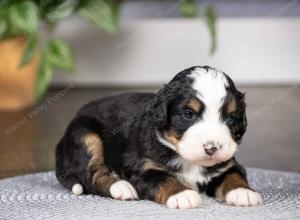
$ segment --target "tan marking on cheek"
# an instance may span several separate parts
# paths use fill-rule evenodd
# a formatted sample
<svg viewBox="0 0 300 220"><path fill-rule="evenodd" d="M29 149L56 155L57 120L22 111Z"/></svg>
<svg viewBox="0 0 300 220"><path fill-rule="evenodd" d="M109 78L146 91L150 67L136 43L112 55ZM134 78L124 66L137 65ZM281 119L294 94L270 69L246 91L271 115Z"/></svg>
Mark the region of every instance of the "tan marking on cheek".
<svg viewBox="0 0 300 220"><path fill-rule="evenodd" d="M148 171L149 170L165 171L167 171L167 168L166 167L155 162L149 159L145 159L145 162L143 164L143 173Z"/></svg>
<svg viewBox="0 0 300 220"><path fill-rule="evenodd" d="M104 160L103 149L103 143L99 135L98 135L94 133L89 133L91 134L88 134L83 137L83 141L85 144L87 151L87 152L91 157L89 164L89 168L92 173L93 173L92 178L92 183L93 185L104 193L109 195L109 189L112 184L118 180L118 178L110 172L106 165Z"/></svg>
<svg viewBox="0 0 300 220"><path fill-rule="evenodd" d="M176 179L173 177L168 177L164 182L160 184L159 189L155 196L155 202L163 204L167 204L166 203L169 197L180 192L185 190L188 189L187 187L182 184Z"/></svg>
<svg viewBox="0 0 300 220"><path fill-rule="evenodd" d="M201 103L198 99L194 98L192 98L192 100L191 98L187 104L187 106L195 112L198 112L196 113L200 112L201 108Z"/></svg>
<svg viewBox="0 0 300 220"><path fill-rule="evenodd" d="M176 150L178 150L178 146L180 141L180 135L174 131L170 130L169 131L165 131L164 134L165 138L169 143L173 144L176 148Z"/></svg>
<svg viewBox="0 0 300 220"><path fill-rule="evenodd" d="M236 173L231 173L233 174L228 174L224 179L220 186L217 188L216 192L216 196L221 199L224 199L228 192L232 190L240 187L249 188L247 181L241 176L240 175Z"/></svg>
<svg viewBox="0 0 300 220"><path fill-rule="evenodd" d="M228 113L232 113L232 112L236 111L237 106L235 98L234 98L228 103L227 107L227 111Z"/></svg>

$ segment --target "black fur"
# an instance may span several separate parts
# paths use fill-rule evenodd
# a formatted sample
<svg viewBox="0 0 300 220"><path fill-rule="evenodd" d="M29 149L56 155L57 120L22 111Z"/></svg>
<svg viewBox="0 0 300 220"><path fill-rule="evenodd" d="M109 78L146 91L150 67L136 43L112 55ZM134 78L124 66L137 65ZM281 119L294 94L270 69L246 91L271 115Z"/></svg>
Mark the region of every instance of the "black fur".
<svg viewBox="0 0 300 220"><path fill-rule="evenodd" d="M83 185L85 193L104 195L101 189L96 189L91 183L91 178L96 170L91 170L88 165L91 158L87 153L81 139L86 134L92 132L98 134L103 141L104 155L105 162L110 171L112 171L119 175L121 179L129 181L135 188L142 199L148 199L153 200L160 184L164 182L167 177L172 176L177 172L181 172L181 164L171 163L180 156L175 151L162 145L157 139L156 132L161 133L171 128L181 136L194 122L193 120L182 120L182 111L186 102L195 95L195 91L191 87L193 80L187 77L196 66L183 71L178 74L162 89L157 94L147 93L129 93L101 99L90 103L81 108L68 127L63 137L56 148L56 174L59 181L64 187L71 189L75 183L79 183ZM222 117L232 132L233 140L240 141L245 131L247 122L246 123L244 96L235 87L230 78L226 76L230 85L227 89L228 91L228 96L234 96L237 100L238 111L231 115L227 115L221 108L222 113ZM204 186L199 185L199 191L205 191L209 196L214 196L214 191L219 184L226 173L220 173L219 177L213 178L209 184ZM158 164L166 166L168 171L151 170L144 173L142 169L144 158L149 158ZM223 167L228 163L226 162L207 168L206 173L217 172L218 169ZM242 166L236 165L226 172L236 172L241 173L246 179ZM201 111L196 118L201 119ZM204 69L210 69L206 65Z"/></svg>

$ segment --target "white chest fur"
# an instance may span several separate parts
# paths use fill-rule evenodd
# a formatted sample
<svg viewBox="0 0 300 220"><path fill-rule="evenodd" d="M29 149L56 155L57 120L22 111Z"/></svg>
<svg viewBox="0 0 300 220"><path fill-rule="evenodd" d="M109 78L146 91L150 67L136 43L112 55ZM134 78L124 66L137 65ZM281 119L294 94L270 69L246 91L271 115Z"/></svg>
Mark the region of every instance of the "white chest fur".
<svg viewBox="0 0 300 220"><path fill-rule="evenodd" d="M175 173L175 175L180 182L186 186L194 190L198 191L198 188L197 183L201 184L199 185L204 185L210 182L211 179L220 175L231 167L233 165L232 161L225 166L216 170L213 172L207 173L206 169L202 166L196 165L189 163L184 160L180 160L180 162L178 161L181 165L182 169L181 172Z"/></svg>
<svg viewBox="0 0 300 220"><path fill-rule="evenodd" d="M194 190L198 191L197 182L202 185L207 183L210 181L211 177L207 175L205 175L203 167L195 165L188 163L182 163L182 171L178 173L175 174L178 180L183 184L188 187L189 187Z"/></svg>

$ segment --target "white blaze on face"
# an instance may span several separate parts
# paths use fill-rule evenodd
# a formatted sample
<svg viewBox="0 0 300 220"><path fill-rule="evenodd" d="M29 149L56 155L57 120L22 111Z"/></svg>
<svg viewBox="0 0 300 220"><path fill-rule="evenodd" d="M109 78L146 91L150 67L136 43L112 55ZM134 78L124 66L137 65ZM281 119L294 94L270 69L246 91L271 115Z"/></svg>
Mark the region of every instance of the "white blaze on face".
<svg viewBox="0 0 300 220"><path fill-rule="evenodd" d="M178 153L184 158L204 166L211 166L219 162L221 162L231 158L236 151L237 145L233 139L232 139L230 131L226 124L221 121L221 114L220 110L223 104L224 99L226 95L226 87L229 83L223 73L215 69L206 71L207 69L197 68L189 76L193 78L194 82L192 86L197 92L197 98L201 100L204 103L205 109L203 113L202 118L185 131L178 145ZM208 156L205 152L203 145L210 141L213 142L221 147L212 156Z"/></svg>

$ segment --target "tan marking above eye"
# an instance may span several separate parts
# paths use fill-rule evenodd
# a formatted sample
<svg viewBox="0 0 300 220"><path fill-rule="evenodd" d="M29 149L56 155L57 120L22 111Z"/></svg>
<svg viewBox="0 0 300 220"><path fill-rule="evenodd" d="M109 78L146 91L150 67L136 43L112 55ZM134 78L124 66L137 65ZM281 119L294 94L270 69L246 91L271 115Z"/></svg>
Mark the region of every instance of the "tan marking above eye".
<svg viewBox="0 0 300 220"><path fill-rule="evenodd" d="M187 106L188 107L193 110L193 111L198 113L199 111L200 113L201 107L201 102L196 98L192 98L188 101Z"/></svg>
<svg viewBox="0 0 300 220"><path fill-rule="evenodd" d="M233 98L227 105L227 111L228 113L232 113L232 112L236 111L237 106L235 98Z"/></svg>

